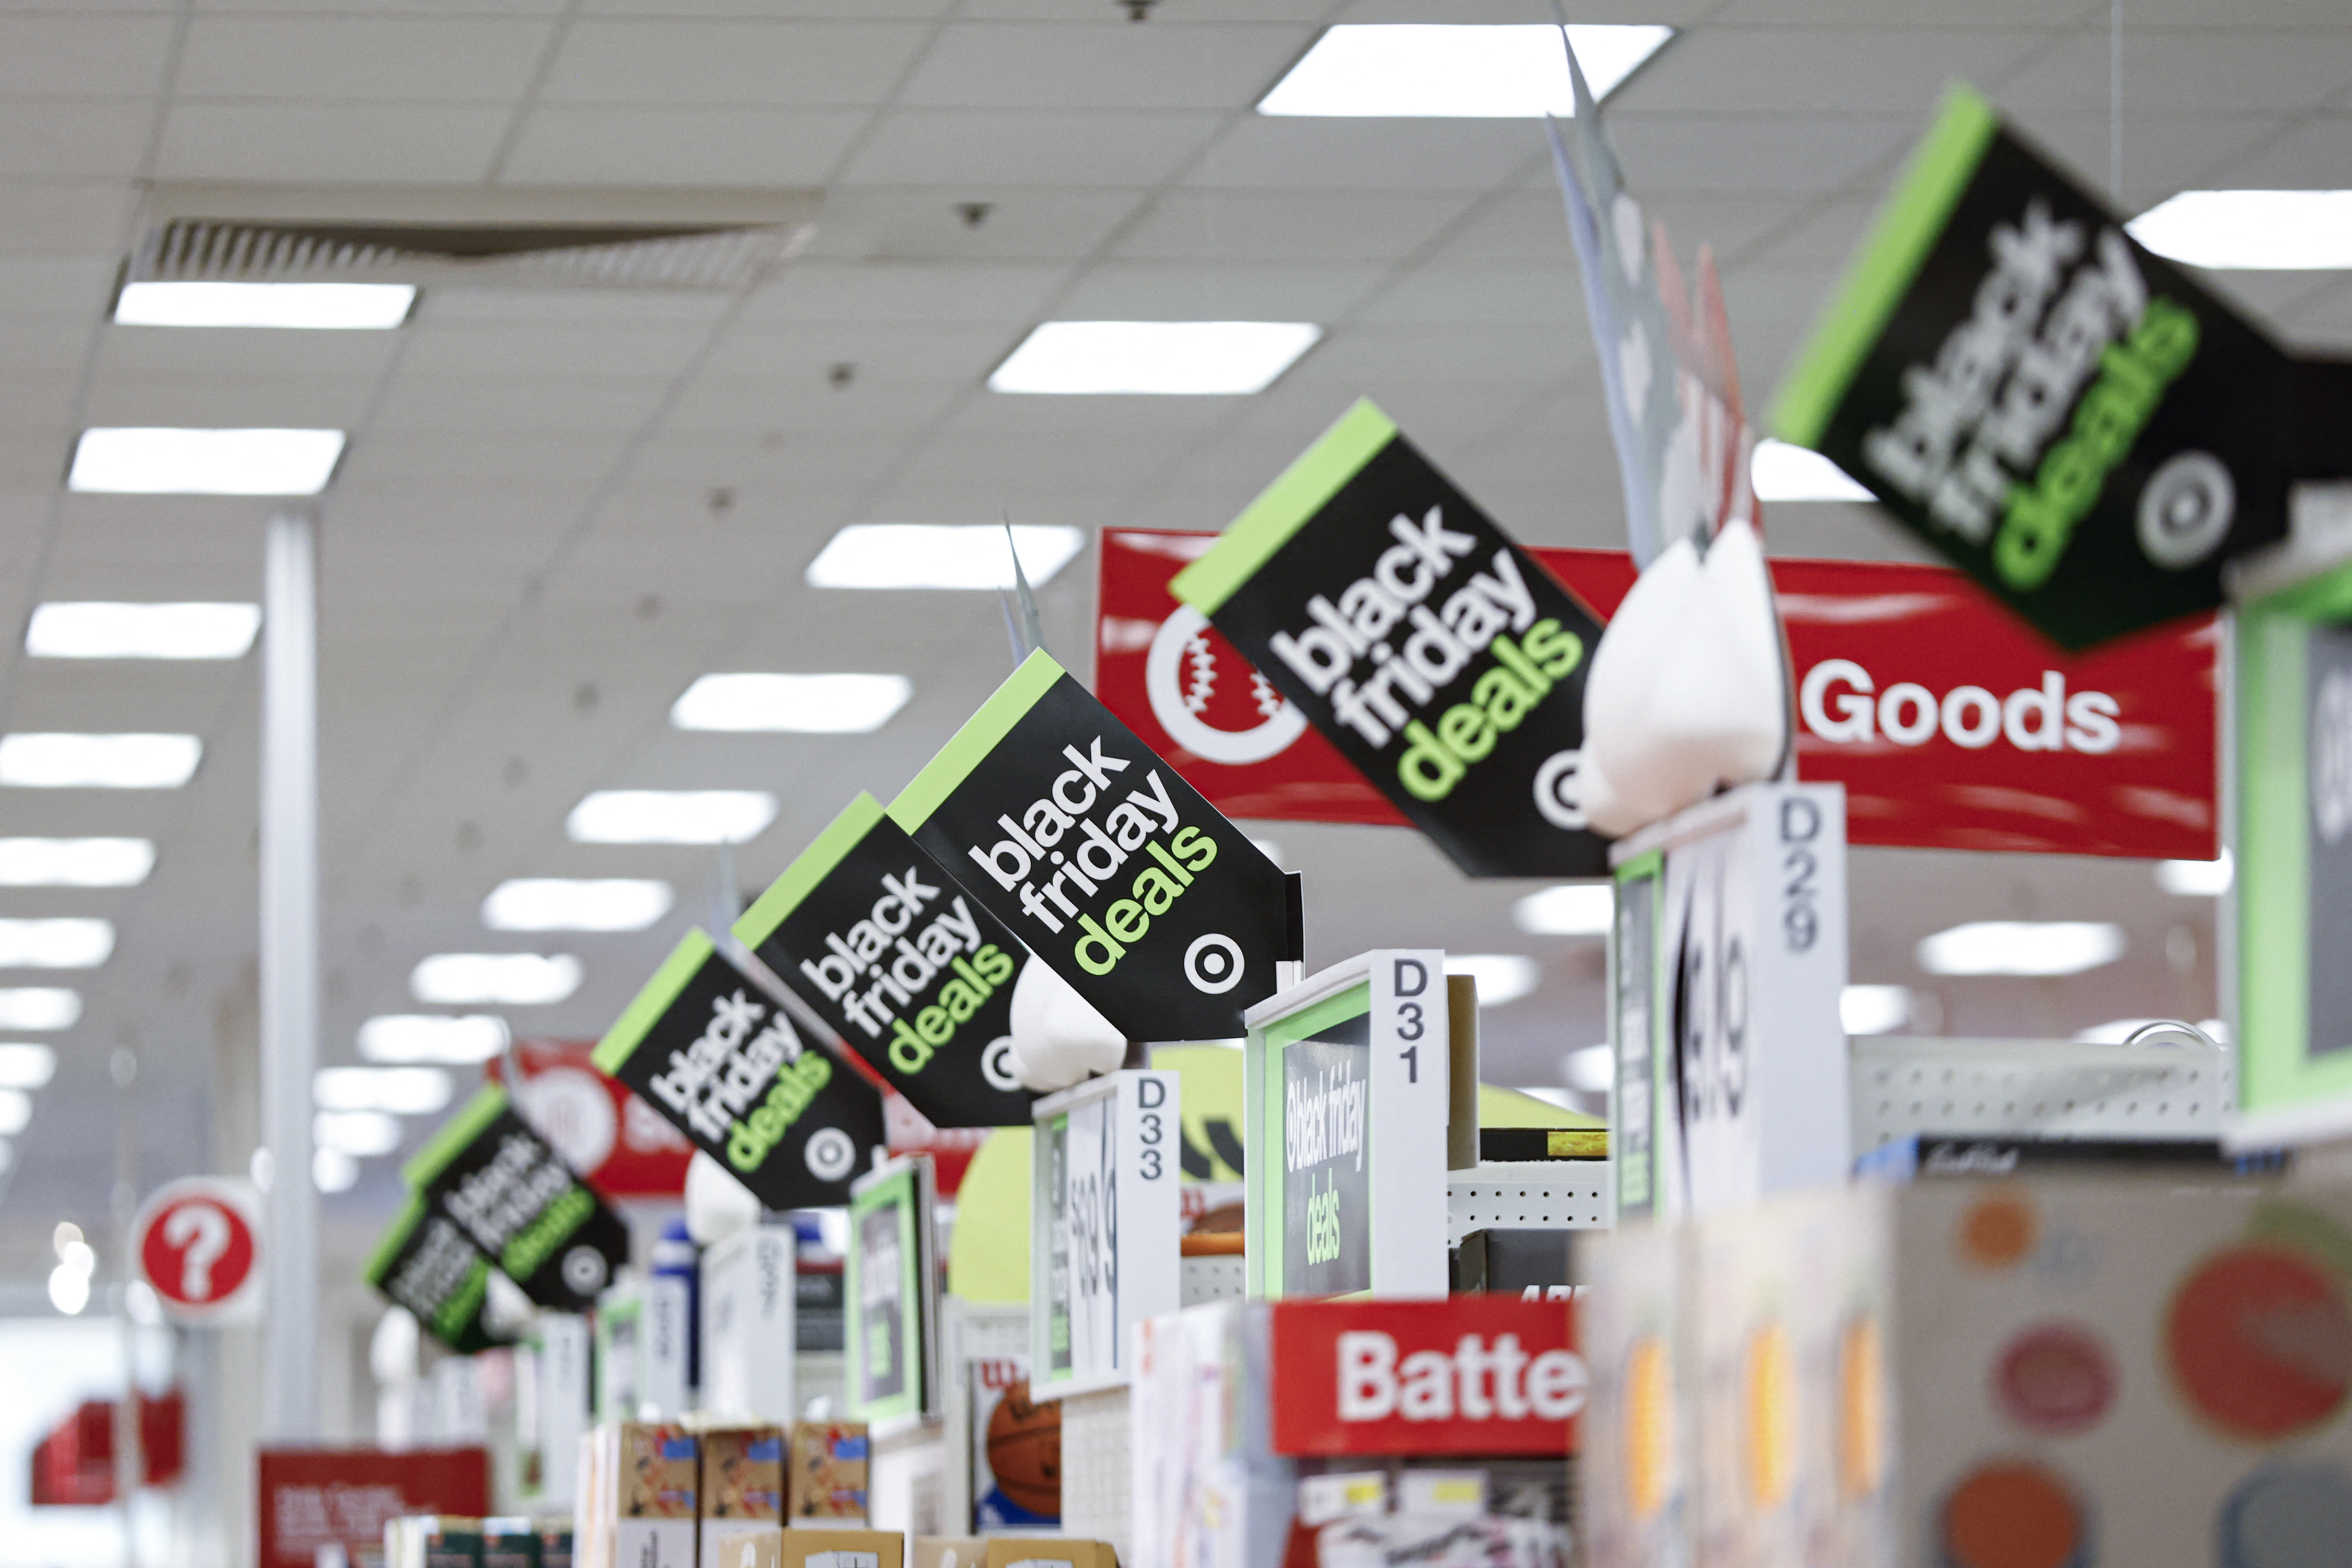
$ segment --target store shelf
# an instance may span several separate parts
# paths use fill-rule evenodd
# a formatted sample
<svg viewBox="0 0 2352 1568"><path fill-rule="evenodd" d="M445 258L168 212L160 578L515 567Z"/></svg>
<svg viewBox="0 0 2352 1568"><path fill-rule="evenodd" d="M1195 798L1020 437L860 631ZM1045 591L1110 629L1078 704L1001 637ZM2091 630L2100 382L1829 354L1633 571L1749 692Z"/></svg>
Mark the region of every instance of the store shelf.
<svg viewBox="0 0 2352 1568"><path fill-rule="evenodd" d="M1458 1246L1464 1235L1481 1228L1600 1228L1609 1225L1613 1209L1612 1167L1603 1161L1538 1161L1482 1163L1473 1171L1450 1173L1448 1183L1448 1246Z"/></svg>
<svg viewBox="0 0 2352 1568"><path fill-rule="evenodd" d="M2032 1134L2064 1137L2218 1138L2237 1095L2231 1053L2212 1045L2095 1045L2065 1040L1964 1039L1866 1037L1853 1040L1853 1146L1857 1155L1909 1134Z"/></svg>
<svg viewBox="0 0 2352 1568"><path fill-rule="evenodd" d="M1242 1299L1245 1291L1245 1260L1241 1255L1192 1257L1181 1258L1181 1305L1187 1308L1209 1301Z"/></svg>

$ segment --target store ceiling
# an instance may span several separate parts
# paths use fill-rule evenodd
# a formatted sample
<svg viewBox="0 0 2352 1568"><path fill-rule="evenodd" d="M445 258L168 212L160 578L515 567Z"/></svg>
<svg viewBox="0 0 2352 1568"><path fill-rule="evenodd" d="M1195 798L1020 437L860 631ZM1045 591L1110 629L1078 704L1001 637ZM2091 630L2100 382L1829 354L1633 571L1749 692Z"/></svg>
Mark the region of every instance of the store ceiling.
<svg viewBox="0 0 2352 1568"><path fill-rule="evenodd" d="M1372 395L1480 501L1528 542L1606 545L1621 537L1617 495L1579 285L1539 127L1528 121L1273 120L1250 107L1328 21L1546 19L1539 0L1161 0L1139 26L1112 0L432 0L284 4L86 5L0 15L0 626L46 599L257 599L265 502L67 495L60 481L76 430L88 425L344 426L352 444L320 511L327 1061L349 1060L362 1018L410 1006L405 976L430 952L535 949L579 953L588 979L569 1003L514 1013L520 1033L595 1036L711 895L709 851L571 845L563 816L591 788L751 786L781 795L782 816L737 858L743 888L761 886L856 787L892 794L1009 668L994 596L818 592L801 574L835 527L857 520L1219 527L1358 394ZM2004 0L1643 0L1579 20L1668 21L1683 30L1608 106L1627 174L1684 248L1715 244L1751 392L1769 388L1944 82L1966 77L2096 177L2108 161L2109 6ZM215 1163L213 1128L242 1121L213 1074L215 1037L251 1027L259 656L226 665L31 664L0 638L0 729L195 731L207 748L195 781L175 793L7 791L0 834L152 836L162 858L146 885L124 892L0 889L0 914L103 913L121 930L26 1135L0 1216L0 1274L33 1271L56 1217L101 1220L119 1168L138 1186ZM770 280L730 295L429 290L399 332L191 331L106 324L143 181L811 187L824 194L813 242ZM2335 0L2128 0L2123 51L2123 187L2136 208L2187 185L2336 185L2352 162L2352 24ZM1855 978L1917 983L1910 943L1956 919L2027 913L2121 921L2127 958L2076 981L1942 983L1948 1027L2060 1033L2114 1016L2210 1009L2210 906L2156 893L2145 865L1877 853L1855 866ZM1598 945L1520 935L1507 913L1521 887L1473 886L1402 833L1280 826L1265 831L1308 877L1313 957L1403 941L1542 956L1546 988L1487 1018L1495 1078L1556 1082L1559 1052L1600 1037ZM1017 398L984 391L985 374L1038 321L1078 317L1307 319L1328 336L1270 392L1244 398ZM697 735L669 729L667 705L707 670L901 671L916 697L867 737ZM660 876L679 889L673 916L646 933L533 939L483 931L481 898L515 876ZM2352 283L2342 274L2270 274L2227 281L2295 340L2352 342ZM1893 557L1908 552L1866 507L1776 508L1768 527L1782 552ZM1043 591L1050 645L1083 661L1091 590L1085 558ZM390 1160L329 1210L352 1234L393 1202ZM119 1046L139 1052L138 1082L119 1098L108 1065Z"/></svg>

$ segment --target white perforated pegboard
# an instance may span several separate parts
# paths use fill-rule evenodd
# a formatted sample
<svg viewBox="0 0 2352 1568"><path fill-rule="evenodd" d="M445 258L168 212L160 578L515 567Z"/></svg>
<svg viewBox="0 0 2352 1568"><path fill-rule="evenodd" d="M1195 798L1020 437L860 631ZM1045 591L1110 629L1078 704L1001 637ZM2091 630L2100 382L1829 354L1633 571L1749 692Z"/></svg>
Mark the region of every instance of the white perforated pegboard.
<svg viewBox="0 0 2352 1568"><path fill-rule="evenodd" d="M1130 1520L1129 1388L1123 1386L1061 1397L1062 1534L1110 1542L1121 1562L1132 1562Z"/></svg>
<svg viewBox="0 0 2352 1568"><path fill-rule="evenodd" d="M1852 1107L1853 1151L1857 1156L1909 1134L2038 1134L2063 1137L2218 1138L2235 1100L2234 1065L2229 1051L2210 1044L2099 1045L2059 1040L1864 1037L1852 1041Z"/></svg>
<svg viewBox="0 0 2352 1568"><path fill-rule="evenodd" d="M1189 1257L1181 1258L1180 1306L1189 1308L1207 1301L1242 1299L1245 1291L1245 1260L1241 1255Z"/></svg>
<svg viewBox="0 0 2352 1568"><path fill-rule="evenodd" d="M1484 1228L1602 1228L1610 1225L1614 1206L1611 1166L1604 1161L1482 1162L1475 1170L1449 1173L1448 1246L1458 1246L1465 1233Z"/></svg>

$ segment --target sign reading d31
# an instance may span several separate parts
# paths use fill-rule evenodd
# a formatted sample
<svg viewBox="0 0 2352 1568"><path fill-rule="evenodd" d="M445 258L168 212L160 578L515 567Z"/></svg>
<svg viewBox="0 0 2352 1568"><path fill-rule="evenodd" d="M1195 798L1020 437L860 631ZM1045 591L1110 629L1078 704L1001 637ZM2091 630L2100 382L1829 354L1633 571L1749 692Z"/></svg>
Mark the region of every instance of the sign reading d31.
<svg viewBox="0 0 2352 1568"><path fill-rule="evenodd" d="M894 802L889 816L1130 1040L1175 1040L1237 1037L1244 1008L1275 990L1274 963L1297 957L1296 895L1282 870L1043 651L1032 654Z"/></svg>
<svg viewBox="0 0 2352 1568"><path fill-rule="evenodd" d="M1360 401L1249 507L1210 552L1174 578L1175 595L1201 612L1406 816L1471 876L1598 875L1606 870L1606 842L1587 829L1577 795L1585 665L1601 625L1436 470L1372 404Z"/></svg>

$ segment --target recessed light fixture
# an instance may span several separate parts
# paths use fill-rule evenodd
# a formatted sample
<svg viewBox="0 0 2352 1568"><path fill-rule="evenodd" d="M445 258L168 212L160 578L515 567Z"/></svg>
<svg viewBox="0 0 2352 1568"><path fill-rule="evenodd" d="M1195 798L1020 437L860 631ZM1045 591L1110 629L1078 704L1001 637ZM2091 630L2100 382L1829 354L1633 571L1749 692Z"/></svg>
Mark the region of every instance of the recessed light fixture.
<svg viewBox="0 0 2352 1568"><path fill-rule="evenodd" d="M2156 880L2164 892L2180 896L2218 897L2230 891L2233 879L2233 858L2227 848L2214 860L2166 860L2158 862L2155 870Z"/></svg>
<svg viewBox="0 0 2352 1568"><path fill-rule="evenodd" d="M702 675L673 705L669 719L676 728L699 731L834 733L866 733L877 730L902 707L911 695L911 680L901 675L846 673L820 674L732 673Z"/></svg>
<svg viewBox="0 0 2352 1568"><path fill-rule="evenodd" d="M1320 326L1307 322L1069 321L1038 324L988 379L989 389L996 393L1090 395L1244 395L1263 391L1322 336Z"/></svg>
<svg viewBox="0 0 2352 1568"><path fill-rule="evenodd" d="M2112 923L2072 921L1981 921L1960 924L1921 940L1915 953L1918 963L1927 973L1948 975L2063 976L2077 973L2114 962L2123 954L2126 943L2121 928Z"/></svg>
<svg viewBox="0 0 2352 1568"><path fill-rule="evenodd" d="M501 1054L509 1036L504 1020L495 1016L388 1015L371 1017L361 1024L357 1038L358 1051L364 1061L382 1064L477 1064Z"/></svg>
<svg viewBox="0 0 2352 1568"><path fill-rule="evenodd" d="M1446 973L1474 976L1477 985L1478 1002L1482 1008L1503 1006L1533 992L1541 981L1540 965L1531 957L1516 954L1489 953L1447 954L1445 960Z"/></svg>
<svg viewBox="0 0 2352 1568"><path fill-rule="evenodd" d="M777 797L766 792L734 790L671 791L615 790L593 792L577 804L566 819L567 835L576 842L643 844L647 843L705 845L745 842L758 836L775 818Z"/></svg>
<svg viewBox="0 0 2352 1568"><path fill-rule="evenodd" d="M31 1042L0 1042L0 1088L18 1089L36 1089L45 1087L54 1076L57 1060L55 1049L47 1045Z"/></svg>
<svg viewBox="0 0 2352 1568"><path fill-rule="evenodd" d="M58 1030L71 1027L81 1016L82 1005L79 994L72 989L55 987L0 987L0 1030Z"/></svg>
<svg viewBox="0 0 2352 1568"><path fill-rule="evenodd" d="M1008 549L1004 527L992 524L913 524L866 523L843 527L807 568L808 585L823 588L925 590L1002 590L1014 587L1012 555L1016 549L1024 575L1033 587L1042 587L1084 547L1083 531L1065 525L1012 524L1013 549Z"/></svg>
<svg viewBox="0 0 2352 1568"><path fill-rule="evenodd" d="M0 786L42 788L170 788L183 786L194 773L203 753L200 741L194 735L151 733L86 734L24 732L0 736Z"/></svg>
<svg viewBox="0 0 2352 1568"><path fill-rule="evenodd" d="M312 1156L312 1177L314 1185L320 1194L332 1194L347 1191L357 1183L361 1169L356 1158L341 1149L324 1145L314 1146Z"/></svg>
<svg viewBox="0 0 2352 1568"><path fill-rule="evenodd" d="M377 1157L396 1151L402 1139L402 1125L395 1116L380 1110L320 1110L313 1116L313 1142L317 1147L334 1150L357 1158Z"/></svg>
<svg viewBox="0 0 2352 1568"><path fill-rule="evenodd" d="M1823 455L1769 437L1758 442L1751 458L1751 482L1759 502L1794 502L1871 500L1873 493Z"/></svg>
<svg viewBox="0 0 2352 1568"><path fill-rule="evenodd" d="M411 973L411 991L417 1001L430 1005L532 1005L561 1002L576 992L583 974L579 960L569 954L501 953L443 953L423 959Z"/></svg>
<svg viewBox="0 0 2352 1568"><path fill-rule="evenodd" d="M404 323L417 292L414 285L380 283L145 281L127 283L118 296L113 320L117 324L191 328L249 328L317 330L390 330Z"/></svg>
<svg viewBox="0 0 2352 1568"><path fill-rule="evenodd" d="M27 627L25 652L35 658L85 658L228 659L241 658L250 647L262 618L258 605L234 603L154 603L48 602L36 607Z"/></svg>
<svg viewBox="0 0 2352 1568"><path fill-rule="evenodd" d="M1840 1011L1843 1032L1850 1036L1866 1036L1890 1033L1908 1024L1913 1013L1913 995L1906 987L1892 984L1848 984L1843 988Z"/></svg>
<svg viewBox="0 0 2352 1568"><path fill-rule="evenodd" d="M1257 105L1259 114L1282 116L1499 118L1571 117L1575 102L1559 27L1548 24L1347 24L1329 27ZM1673 37L1673 28L1657 25L1570 25L1566 30L1596 101L1603 99Z"/></svg>
<svg viewBox="0 0 2352 1568"><path fill-rule="evenodd" d="M314 1077L314 1104L320 1110L333 1112L377 1112L391 1115L421 1115L436 1113L448 1104L454 1089L450 1073L435 1067L332 1067L318 1069Z"/></svg>
<svg viewBox="0 0 2352 1568"><path fill-rule="evenodd" d="M109 920L88 917L56 917L48 918L0 918L0 968L84 968L100 965L111 953L115 940L114 927Z"/></svg>
<svg viewBox="0 0 2352 1568"><path fill-rule="evenodd" d="M156 850L152 840L127 837L49 838L0 838L0 886L133 887L143 881L154 865Z"/></svg>
<svg viewBox="0 0 2352 1568"><path fill-rule="evenodd" d="M2128 223L2126 230L2150 251L2183 264L2216 269L2305 270L2352 268L2352 190L2236 190L2181 191Z"/></svg>
<svg viewBox="0 0 2352 1568"><path fill-rule="evenodd" d="M79 492L195 495L306 496L320 494L330 479L346 441L345 432L333 429L249 428L92 427L82 432L68 472L68 489Z"/></svg>
<svg viewBox="0 0 2352 1568"><path fill-rule="evenodd" d="M30 1121L33 1107L30 1095L20 1089L0 1089L0 1135L13 1136L21 1133Z"/></svg>
<svg viewBox="0 0 2352 1568"><path fill-rule="evenodd" d="M624 931L644 930L656 921L670 910L674 898L670 885L661 880L625 879L515 879L500 884L486 898L481 910L484 925L490 930Z"/></svg>
<svg viewBox="0 0 2352 1568"><path fill-rule="evenodd" d="M1534 935L1604 936L1612 930L1614 913L1613 887L1607 882L1561 884L1521 898L1514 907L1514 919L1519 929Z"/></svg>

